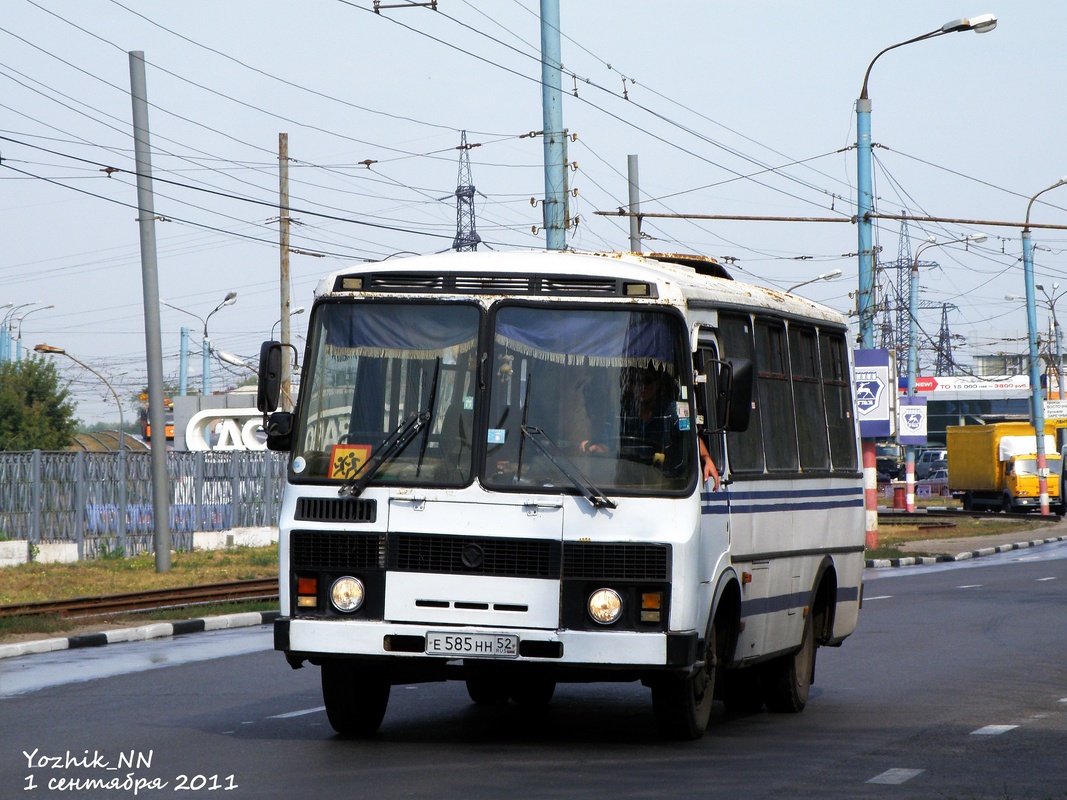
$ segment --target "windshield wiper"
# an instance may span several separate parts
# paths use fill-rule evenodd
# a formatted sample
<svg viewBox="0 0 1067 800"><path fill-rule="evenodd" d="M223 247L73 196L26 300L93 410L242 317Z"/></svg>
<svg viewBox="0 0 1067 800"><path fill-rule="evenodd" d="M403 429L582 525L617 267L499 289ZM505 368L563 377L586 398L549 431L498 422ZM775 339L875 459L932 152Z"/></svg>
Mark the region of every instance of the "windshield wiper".
<svg viewBox="0 0 1067 800"><path fill-rule="evenodd" d="M431 411L422 411L413 414L403 422L374 449L374 453L363 466L358 477L344 484L338 491L339 496L348 497L358 497L383 464L409 444L424 426L430 423Z"/></svg>
<svg viewBox="0 0 1067 800"><path fill-rule="evenodd" d="M590 482L562 451L554 441L541 429L523 424L520 428L524 438L528 437L538 448L580 492L595 508L616 508L617 504Z"/></svg>

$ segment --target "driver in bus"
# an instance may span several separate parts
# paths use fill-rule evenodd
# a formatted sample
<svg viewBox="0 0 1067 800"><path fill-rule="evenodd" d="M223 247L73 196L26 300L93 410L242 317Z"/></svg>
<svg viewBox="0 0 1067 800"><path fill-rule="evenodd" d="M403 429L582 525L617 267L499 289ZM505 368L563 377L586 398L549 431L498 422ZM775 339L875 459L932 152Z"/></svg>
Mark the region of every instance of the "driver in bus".
<svg viewBox="0 0 1067 800"><path fill-rule="evenodd" d="M622 438L653 446L652 464L666 470L681 460L677 453L680 427L675 387L669 375L653 368L637 368L630 373L624 404L628 413L621 419L620 434ZM712 491L718 491L720 484L720 476L703 440L698 437L703 482L712 481ZM583 452L600 453L607 452L607 446L597 441L586 440L581 442L580 448Z"/></svg>

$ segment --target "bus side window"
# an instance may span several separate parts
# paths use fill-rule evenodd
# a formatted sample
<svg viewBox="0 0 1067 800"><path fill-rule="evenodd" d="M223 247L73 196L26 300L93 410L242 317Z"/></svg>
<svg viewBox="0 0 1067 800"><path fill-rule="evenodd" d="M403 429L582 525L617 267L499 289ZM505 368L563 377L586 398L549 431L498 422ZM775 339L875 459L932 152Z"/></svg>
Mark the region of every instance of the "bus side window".
<svg viewBox="0 0 1067 800"><path fill-rule="evenodd" d="M719 369L720 363L717 358L717 353L714 343L701 343L696 354L695 365L697 374L704 376L704 382L697 385L695 394L697 413L702 420L697 427L698 434L707 447L713 461L721 470L722 464L722 433L714 432L719 414L717 406Z"/></svg>

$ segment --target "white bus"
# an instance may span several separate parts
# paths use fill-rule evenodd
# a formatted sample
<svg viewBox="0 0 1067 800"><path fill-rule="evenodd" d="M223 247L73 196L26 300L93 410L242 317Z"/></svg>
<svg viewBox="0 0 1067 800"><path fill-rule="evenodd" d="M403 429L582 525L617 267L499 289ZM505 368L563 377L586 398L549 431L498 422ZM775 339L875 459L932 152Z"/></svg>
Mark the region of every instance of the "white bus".
<svg viewBox="0 0 1067 800"><path fill-rule="evenodd" d="M702 736L717 697L730 709L799 712L807 701L818 646L838 645L854 630L860 605L865 525L846 318L804 299L733 280L714 260L690 257L526 251L451 253L362 265L326 277L315 293L296 411L269 414L268 447L291 452L280 522L280 609L274 643L293 667L318 665L329 723L341 734L370 734L381 726L392 685L462 679L475 704L546 704L560 681L639 681L651 689L653 716L663 736L686 740ZM277 408L282 346L266 341L261 351L259 410ZM704 481L704 456L714 460L718 475Z"/></svg>

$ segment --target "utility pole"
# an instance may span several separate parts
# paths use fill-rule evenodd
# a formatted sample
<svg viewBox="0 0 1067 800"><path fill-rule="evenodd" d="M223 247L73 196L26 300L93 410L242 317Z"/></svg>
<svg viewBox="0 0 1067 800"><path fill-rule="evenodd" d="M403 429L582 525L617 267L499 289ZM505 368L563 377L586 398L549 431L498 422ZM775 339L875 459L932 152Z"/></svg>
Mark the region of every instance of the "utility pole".
<svg viewBox="0 0 1067 800"><path fill-rule="evenodd" d="M289 249L290 237L288 155L288 133L279 133L279 194L280 216L280 338L284 352L281 368L281 410L291 410L290 392L291 384L289 344L291 340L290 329L290 311L291 303Z"/></svg>
<svg viewBox="0 0 1067 800"><path fill-rule="evenodd" d="M157 260L156 255L155 220L148 121L148 108L144 56L143 51L130 51L129 56L137 180L138 213L141 254L150 422L153 431L165 432L165 422ZM161 573L170 571L171 535L169 525L169 490L165 436L160 435L151 448L151 462L155 563L156 571Z"/></svg>
<svg viewBox="0 0 1067 800"><path fill-rule="evenodd" d="M560 25L559 0L541 0L542 88L544 173L545 177L544 219L547 250L566 250L566 162L564 152L565 131L563 127L562 112Z"/></svg>
<svg viewBox="0 0 1067 800"><path fill-rule="evenodd" d="M638 158L637 154L629 154L627 158L629 216L629 246L630 252L641 253L639 187Z"/></svg>

